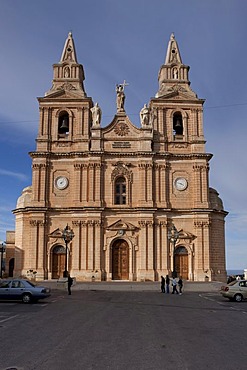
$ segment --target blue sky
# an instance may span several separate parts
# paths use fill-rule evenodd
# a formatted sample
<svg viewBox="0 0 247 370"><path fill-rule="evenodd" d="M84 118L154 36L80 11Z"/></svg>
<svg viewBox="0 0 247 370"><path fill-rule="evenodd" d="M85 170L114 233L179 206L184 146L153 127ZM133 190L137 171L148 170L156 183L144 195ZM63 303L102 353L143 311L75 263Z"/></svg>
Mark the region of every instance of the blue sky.
<svg viewBox="0 0 247 370"><path fill-rule="evenodd" d="M246 40L247 36L247 2L240 0L179 0L175 1L157 0L91 0L44 0L40 1L26 0L0 0L0 125L1 129L0 142L1 159L0 168L0 239L5 240L5 231L14 229L14 217L11 212L23 188L31 184L31 161L28 155L29 151L35 150L35 140L38 129L39 112L36 97L43 96L50 88L53 75L52 64L59 62L68 31L72 31L76 47L78 61L83 64L86 78L85 87L87 94L101 106L103 112L102 125L110 123L116 111L115 102L115 85L125 80L130 84L126 89L126 111L133 123L139 126L139 110L154 96L158 89L158 70L164 62L170 34L174 32L184 64L190 65L190 79L192 88L200 98L206 99L204 107L204 131L207 142L206 150L215 155L210 163L210 186L217 189L229 214L226 219L226 252L228 269L240 269L247 268L247 215L246 206L247 202L246 187L247 181L245 148L247 135L246 117L247 113L247 70L246 66L247 54Z"/></svg>

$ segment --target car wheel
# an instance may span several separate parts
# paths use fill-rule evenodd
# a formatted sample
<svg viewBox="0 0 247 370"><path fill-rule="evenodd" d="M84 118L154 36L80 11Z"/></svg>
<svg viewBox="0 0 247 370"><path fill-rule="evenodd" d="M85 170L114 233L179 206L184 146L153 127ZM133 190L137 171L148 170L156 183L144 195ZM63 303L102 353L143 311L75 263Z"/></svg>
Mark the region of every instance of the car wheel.
<svg viewBox="0 0 247 370"><path fill-rule="evenodd" d="M24 293L22 296L22 302L25 303L31 303L32 299L31 295L28 293Z"/></svg>
<svg viewBox="0 0 247 370"><path fill-rule="evenodd" d="M236 302L241 302L243 298L244 297L240 294L235 294L234 298Z"/></svg>

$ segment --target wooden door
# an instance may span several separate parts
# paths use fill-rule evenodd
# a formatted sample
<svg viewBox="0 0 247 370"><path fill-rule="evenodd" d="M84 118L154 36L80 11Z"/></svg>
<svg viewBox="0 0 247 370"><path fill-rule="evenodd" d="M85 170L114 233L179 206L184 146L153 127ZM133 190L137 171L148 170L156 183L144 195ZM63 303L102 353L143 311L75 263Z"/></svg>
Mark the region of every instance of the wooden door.
<svg viewBox="0 0 247 370"><path fill-rule="evenodd" d="M188 255L186 254L176 254L175 257L175 267L177 274L178 278L180 276L183 278L181 279L187 280L188 278Z"/></svg>
<svg viewBox="0 0 247 370"><path fill-rule="evenodd" d="M129 278L129 250L127 242L123 240L119 240L114 243L112 251L112 279L115 280L128 280Z"/></svg>
<svg viewBox="0 0 247 370"><path fill-rule="evenodd" d="M65 270L65 254L59 254L55 253L53 254L52 263L52 279L57 279L61 277L63 277L63 273Z"/></svg>

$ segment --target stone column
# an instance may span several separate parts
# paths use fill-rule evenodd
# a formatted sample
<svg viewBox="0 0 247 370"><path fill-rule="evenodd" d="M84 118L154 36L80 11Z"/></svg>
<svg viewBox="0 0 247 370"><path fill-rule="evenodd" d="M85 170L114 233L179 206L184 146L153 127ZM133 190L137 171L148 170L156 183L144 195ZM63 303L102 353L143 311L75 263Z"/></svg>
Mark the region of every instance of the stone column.
<svg viewBox="0 0 247 370"><path fill-rule="evenodd" d="M207 272L210 268L209 243L209 225L210 225L209 221L205 220L200 220L202 221L195 221L194 224L195 227L197 232L196 247L195 254L195 265L194 263L196 278L200 280L204 280L206 275L206 270Z"/></svg>
<svg viewBox="0 0 247 370"><path fill-rule="evenodd" d="M88 200L90 204L90 205L94 206L93 205L95 194L95 180L94 163L89 163L88 168L88 179L87 183L88 195Z"/></svg>
<svg viewBox="0 0 247 370"><path fill-rule="evenodd" d="M145 275L147 268L147 230L145 221L143 220L144 221L139 221L140 232L139 239L139 249L138 253L139 255L139 259L138 257L139 263L138 267L137 276L138 280L145 280Z"/></svg>
<svg viewBox="0 0 247 370"><path fill-rule="evenodd" d="M194 208L199 208L201 207L202 199L202 195L201 176L201 166L197 164L195 164L194 166L193 164L194 178Z"/></svg>
<svg viewBox="0 0 247 370"><path fill-rule="evenodd" d="M102 167L101 163L96 163L95 166L95 201L97 204L97 206L101 206L102 199L101 192L101 167Z"/></svg>
<svg viewBox="0 0 247 370"><path fill-rule="evenodd" d="M93 220L89 220L88 223L88 270L93 271L95 270L95 227L94 222Z"/></svg>
<svg viewBox="0 0 247 370"><path fill-rule="evenodd" d="M78 163L74 164L74 192L75 200L74 198L75 204L82 201L82 165Z"/></svg>
<svg viewBox="0 0 247 370"><path fill-rule="evenodd" d="M78 275L79 270L81 270L81 221L77 220L79 221L72 221L75 237L74 236L73 250L71 254L70 252L71 263L70 265L71 269L71 273L76 276Z"/></svg>
<svg viewBox="0 0 247 370"><path fill-rule="evenodd" d="M99 274L101 270L101 250L103 249L102 246L102 241L101 220L96 220L95 223L95 270L98 270Z"/></svg>
<svg viewBox="0 0 247 370"><path fill-rule="evenodd" d="M140 186L139 191L139 197L140 205L142 205L144 203L145 199L145 193L146 195L145 186L145 166L144 164L140 164L138 165L139 169L139 182Z"/></svg>
<svg viewBox="0 0 247 370"><path fill-rule="evenodd" d="M86 271L88 268L88 226L86 221L81 221L81 228L80 247L79 245L80 251L80 258L81 258L79 263L81 270L82 270Z"/></svg>
<svg viewBox="0 0 247 370"><path fill-rule="evenodd" d="M146 164L146 182L145 186L147 190L147 198L146 200L149 205L150 203L150 206L153 206L153 165L151 164Z"/></svg>

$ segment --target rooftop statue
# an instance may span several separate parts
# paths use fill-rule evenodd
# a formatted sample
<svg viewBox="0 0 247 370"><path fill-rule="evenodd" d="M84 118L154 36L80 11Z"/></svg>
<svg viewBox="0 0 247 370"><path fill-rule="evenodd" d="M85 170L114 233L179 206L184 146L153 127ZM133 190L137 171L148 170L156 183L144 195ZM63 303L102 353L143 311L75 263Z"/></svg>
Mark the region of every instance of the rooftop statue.
<svg viewBox="0 0 247 370"><path fill-rule="evenodd" d="M126 111L125 110L124 108L125 98L124 90L125 86L128 86L128 82L127 84L125 80L124 80L123 84L117 84L116 87L117 98L116 102L117 106L117 113L122 112Z"/></svg>
<svg viewBox="0 0 247 370"><path fill-rule="evenodd" d="M98 104L97 102L96 102L93 108L90 109L92 113L92 118L93 126L100 126L101 119L102 113L101 109Z"/></svg>

